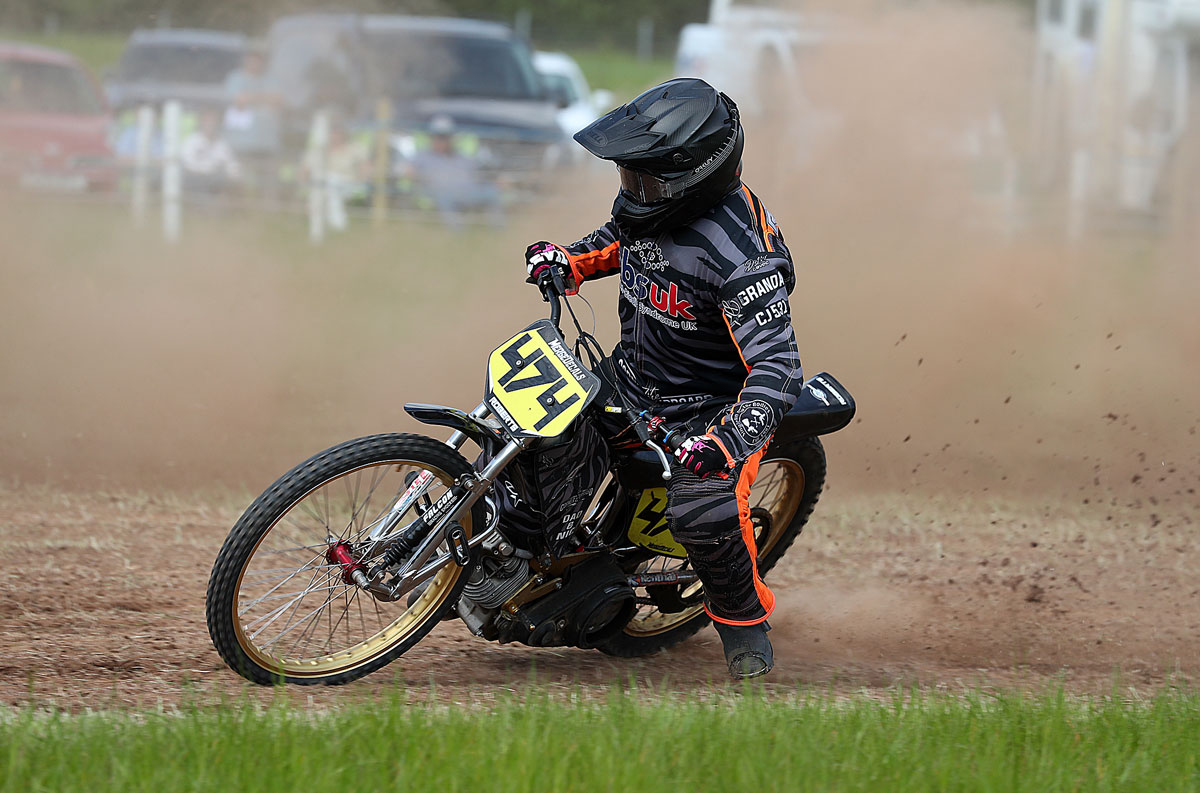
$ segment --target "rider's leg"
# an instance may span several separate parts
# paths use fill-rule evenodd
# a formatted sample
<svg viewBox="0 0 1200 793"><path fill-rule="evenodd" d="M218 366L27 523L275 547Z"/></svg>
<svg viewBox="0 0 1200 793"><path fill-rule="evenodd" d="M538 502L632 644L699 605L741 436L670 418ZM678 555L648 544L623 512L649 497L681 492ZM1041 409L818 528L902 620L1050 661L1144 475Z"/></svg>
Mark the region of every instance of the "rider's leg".
<svg viewBox="0 0 1200 793"><path fill-rule="evenodd" d="M736 677L751 677L771 671L773 659L766 623L775 606L775 596L758 575L756 558L757 554L748 498L763 452L759 451L748 459L724 480L711 475L703 480L677 466L669 486L667 512L668 526L673 536L685 549L704 586L706 611L718 626L732 674Z"/></svg>

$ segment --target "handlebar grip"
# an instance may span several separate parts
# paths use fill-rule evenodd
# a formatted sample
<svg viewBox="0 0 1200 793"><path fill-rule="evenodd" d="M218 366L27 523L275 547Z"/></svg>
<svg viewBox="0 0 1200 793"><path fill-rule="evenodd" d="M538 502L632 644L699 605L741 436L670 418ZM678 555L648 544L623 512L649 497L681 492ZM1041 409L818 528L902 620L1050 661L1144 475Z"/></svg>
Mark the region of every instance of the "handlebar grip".
<svg viewBox="0 0 1200 793"><path fill-rule="evenodd" d="M561 304L560 299L565 293L565 288L558 287L562 282L561 277L553 267L547 267L538 275L536 283L543 296L544 300L550 303L550 319L555 328L559 326L561 311Z"/></svg>
<svg viewBox="0 0 1200 793"><path fill-rule="evenodd" d="M673 454L676 453L682 443L687 438L681 431L673 429L663 432L661 443L664 447Z"/></svg>

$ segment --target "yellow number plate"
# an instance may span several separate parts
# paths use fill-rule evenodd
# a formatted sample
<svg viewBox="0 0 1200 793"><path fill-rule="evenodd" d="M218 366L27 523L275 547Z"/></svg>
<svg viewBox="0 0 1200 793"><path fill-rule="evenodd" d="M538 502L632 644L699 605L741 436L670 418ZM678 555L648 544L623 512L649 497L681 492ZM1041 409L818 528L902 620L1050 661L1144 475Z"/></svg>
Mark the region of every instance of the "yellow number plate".
<svg viewBox="0 0 1200 793"><path fill-rule="evenodd" d="M488 406L514 437L553 437L561 434L578 416L599 390L600 380L585 368L568 349L561 335L548 320L541 320L507 341L490 354L488 366L488 392L486 399Z"/></svg>

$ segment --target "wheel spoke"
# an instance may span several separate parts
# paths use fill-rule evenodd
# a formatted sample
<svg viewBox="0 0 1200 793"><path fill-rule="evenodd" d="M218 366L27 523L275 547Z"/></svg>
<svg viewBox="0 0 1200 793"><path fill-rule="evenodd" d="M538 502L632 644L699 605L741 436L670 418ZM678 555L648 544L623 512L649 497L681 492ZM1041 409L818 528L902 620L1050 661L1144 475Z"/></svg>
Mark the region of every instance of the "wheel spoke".
<svg viewBox="0 0 1200 793"><path fill-rule="evenodd" d="M309 569L315 569L313 579L310 579L310 587L318 571L323 568L333 567L330 565L322 565L315 568L311 568L304 566L297 569L266 592L265 595L270 595L292 579Z"/></svg>
<svg viewBox="0 0 1200 793"><path fill-rule="evenodd" d="M372 482L360 505L358 497L358 481L357 476L354 495L352 503L354 505L347 530L355 528L357 520L360 516L366 513L369 505L376 491L385 479L386 469L378 469L373 473ZM354 532L354 537L361 536L361 530Z"/></svg>
<svg viewBox="0 0 1200 793"><path fill-rule="evenodd" d="M260 552L260 555L277 555L281 554L307 550L312 551L321 551L317 558L320 558L328 548L328 543L323 543L319 545L301 545L274 549Z"/></svg>
<svg viewBox="0 0 1200 793"><path fill-rule="evenodd" d="M791 514L783 515L776 513L794 509L798 506L803 479L802 474L798 477L792 469L799 470L792 461L774 460L765 464L751 489L750 500L753 509L764 508L771 516L772 521L779 521L779 526L772 526L771 533L759 542L758 555L760 559L769 551L791 519ZM637 636L649 636L663 633L687 622L700 613L701 604L697 603L675 613L663 612L653 597L636 597L638 608L626 629L626 634ZM659 556L643 564L640 570L644 572L681 572L690 568L690 561ZM680 599L690 603L702 591L699 582L678 586L677 593Z"/></svg>
<svg viewBox="0 0 1200 793"><path fill-rule="evenodd" d="M319 618L324 612L325 606L333 600L336 595L332 594L326 596L325 600L308 615L297 620L294 619L294 615L290 617L288 623L281 632L269 641L262 645L265 650L276 643L286 635L297 628L307 623L311 625L314 618ZM306 628L305 632L301 634L301 639L308 629ZM295 648L296 644L294 642L291 649ZM302 602L302 599L296 603Z"/></svg>
<svg viewBox="0 0 1200 793"><path fill-rule="evenodd" d="M372 555L361 540L393 510L398 500L408 489L411 471L429 471L434 477L428 494L437 500L454 478L432 462L441 458L435 457L368 462L311 485L303 495L275 517L263 532L241 571L233 610L237 642L261 668L306 677L329 675L363 664L419 629L428 626L435 609L444 603L445 593L460 580L461 574L438 574L436 587L411 610L384 602L345 580L342 565L327 561L332 543L344 543L355 560L369 565Z"/></svg>
<svg viewBox="0 0 1200 793"><path fill-rule="evenodd" d="M313 590L310 583L310 587L304 590L287 602L267 612L243 626L246 630L252 628L264 620L268 621L249 637L254 639L286 612L290 609L294 612L306 596Z"/></svg>
<svg viewBox="0 0 1200 793"><path fill-rule="evenodd" d="M246 610L267 601L278 600L286 598L292 598L296 596L302 596L313 592L331 590L336 586L330 586L328 587L316 587L304 590L282 594L268 595L261 596L246 604Z"/></svg>

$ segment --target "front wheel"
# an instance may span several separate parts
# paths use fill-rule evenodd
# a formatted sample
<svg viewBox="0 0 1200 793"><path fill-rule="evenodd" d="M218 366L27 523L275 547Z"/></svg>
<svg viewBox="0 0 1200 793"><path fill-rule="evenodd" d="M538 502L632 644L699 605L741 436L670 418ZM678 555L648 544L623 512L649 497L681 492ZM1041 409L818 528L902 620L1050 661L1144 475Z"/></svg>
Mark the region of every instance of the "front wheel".
<svg viewBox="0 0 1200 793"><path fill-rule="evenodd" d="M213 644L230 668L255 683L342 684L383 667L412 647L435 626L444 612L456 602L466 581L463 569L450 562L435 574L410 602L381 602L343 577L344 567L330 556L336 546L358 557L372 545L365 536L391 510L422 470L433 475L427 494L408 507L397 526L413 522L422 506L435 502L471 466L460 454L439 442L421 435L385 434L355 439L323 451L286 473L254 501L232 529L214 563L206 598L207 621ZM460 522L467 538L482 527L482 506L479 502Z"/></svg>
<svg viewBox="0 0 1200 793"><path fill-rule="evenodd" d="M826 462L823 448L816 436L772 443L763 458L749 497L757 551L757 564L760 576L765 577L801 533L818 500L825 480ZM712 621L704 611L702 585L696 583L674 589L667 593L649 593L622 632L598 647L605 653L623 657L644 656L675 645L696 633ZM665 572L691 569L687 560L656 557L643 565L639 572Z"/></svg>

